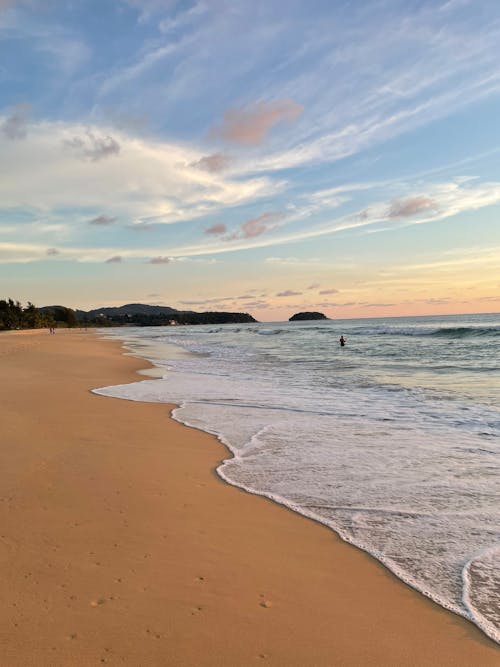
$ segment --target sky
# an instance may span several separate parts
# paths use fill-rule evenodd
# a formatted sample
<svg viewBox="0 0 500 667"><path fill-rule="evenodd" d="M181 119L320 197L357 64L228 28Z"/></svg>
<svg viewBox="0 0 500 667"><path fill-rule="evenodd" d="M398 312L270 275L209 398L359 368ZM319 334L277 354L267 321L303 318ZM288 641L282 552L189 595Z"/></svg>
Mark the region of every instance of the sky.
<svg viewBox="0 0 500 667"><path fill-rule="evenodd" d="M249 312L260 321L281 321L302 310L318 310L333 318L496 312L500 311L500 4L497 0L75 0L0 0L0 298L10 297L41 306L57 304L86 309L137 302L165 305L180 309Z"/></svg>

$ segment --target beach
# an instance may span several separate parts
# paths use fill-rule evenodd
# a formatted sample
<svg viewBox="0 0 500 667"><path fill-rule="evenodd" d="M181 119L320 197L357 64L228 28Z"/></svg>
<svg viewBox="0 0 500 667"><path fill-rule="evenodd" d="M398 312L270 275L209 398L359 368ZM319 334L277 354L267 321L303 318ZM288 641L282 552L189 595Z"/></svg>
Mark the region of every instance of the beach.
<svg viewBox="0 0 500 667"><path fill-rule="evenodd" d="M341 541L332 530L274 503L223 483L214 470L229 453L214 437L171 420L167 405L126 401L92 394L90 389L140 380L137 373L147 362L124 355L120 345L91 332L58 330L54 337L43 331L0 334L2 445L0 452L1 499L0 582L2 594L0 648L0 665L254 665L499 665L500 649L469 622L441 608L407 586L367 554Z"/></svg>

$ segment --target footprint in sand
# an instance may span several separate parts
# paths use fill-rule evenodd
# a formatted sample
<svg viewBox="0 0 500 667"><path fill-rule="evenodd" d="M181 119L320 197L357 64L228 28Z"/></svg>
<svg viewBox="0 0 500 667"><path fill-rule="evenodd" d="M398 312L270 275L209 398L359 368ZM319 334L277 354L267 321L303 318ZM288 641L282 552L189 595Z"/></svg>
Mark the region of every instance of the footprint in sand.
<svg viewBox="0 0 500 667"><path fill-rule="evenodd" d="M162 635L159 633L150 629L151 628L147 628L145 632L147 632L145 633L151 637L151 638L160 639L162 638Z"/></svg>
<svg viewBox="0 0 500 667"><path fill-rule="evenodd" d="M104 598L100 598L93 600L90 602L90 606L94 607L98 607L103 605L105 604L107 600Z"/></svg>
<svg viewBox="0 0 500 667"><path fill-rule="evenodd" d="M191 609L191 615L196 615L202 611L203 611L203 607L202 606L198 606L196 607Z"/></svg>

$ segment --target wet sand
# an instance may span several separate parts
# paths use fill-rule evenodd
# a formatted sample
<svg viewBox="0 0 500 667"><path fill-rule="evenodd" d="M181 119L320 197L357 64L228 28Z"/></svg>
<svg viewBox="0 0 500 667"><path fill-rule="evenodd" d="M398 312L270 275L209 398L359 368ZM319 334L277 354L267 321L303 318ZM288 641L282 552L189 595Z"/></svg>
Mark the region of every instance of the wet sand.
<svg viewBox="0 0 500 667"><path fill-rule="evenodd" d="M92 388L142 379L135 372L147 362L123 356L118 343L102 340L92 332L58 331L54 337L45 332L0 333L0 592L0 666L5 667L39 665L222 666L258 665L291 666L380 665L499 666L500 649L469 622L440 608L399 581L372 558L338 539L332 531L273 503L223 483L213 471L227 452L215 438L169 419L169 406L128 402L90 394Z"/></svg>

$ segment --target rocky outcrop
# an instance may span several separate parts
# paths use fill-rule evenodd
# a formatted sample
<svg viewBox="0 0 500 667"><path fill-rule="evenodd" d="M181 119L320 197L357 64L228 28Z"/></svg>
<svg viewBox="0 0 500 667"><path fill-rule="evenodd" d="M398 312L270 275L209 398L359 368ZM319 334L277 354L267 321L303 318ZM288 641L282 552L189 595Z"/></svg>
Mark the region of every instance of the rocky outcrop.
<svg viewBox="0 0 500 667"><path fill-rule="evenodd" d="M295 314L289 318L289 321L295 321L316 320L325 320L329 319L323 313L317 312L301 312Z"/></svg>

